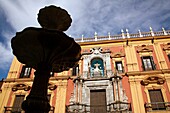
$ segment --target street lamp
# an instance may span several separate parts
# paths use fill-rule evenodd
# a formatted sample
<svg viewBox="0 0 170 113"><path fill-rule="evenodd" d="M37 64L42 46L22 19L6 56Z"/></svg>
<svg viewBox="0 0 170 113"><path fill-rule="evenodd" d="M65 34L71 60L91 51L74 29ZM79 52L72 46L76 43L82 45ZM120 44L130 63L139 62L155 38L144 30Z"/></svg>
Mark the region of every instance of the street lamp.
<svg viewBox="0 0 170 113"><path fill-rule="evenodd" d="M25 64L35 69L35 76L31 91L30 92L26 99L22 104L22 109L27 113L48 113L50 109L50 104L48 103L47 96L47 92L48 82L50 77L50 73L53 72L60 72L68 70L73 67L77 64L81 56L81 47L74 40L74 39L66 35L66 34L62 32L65 31L70 27L72 20L70 16L67 12L67 11L59 7L57 7L52 5L47 7L40 9L38 16L38 21L42 27L43 28L38 28L30 27L26 28L22 31L21 32L17 32L15 37L13 37L11 41L11 45L13 50L13 53L21 63Z"/></svg>

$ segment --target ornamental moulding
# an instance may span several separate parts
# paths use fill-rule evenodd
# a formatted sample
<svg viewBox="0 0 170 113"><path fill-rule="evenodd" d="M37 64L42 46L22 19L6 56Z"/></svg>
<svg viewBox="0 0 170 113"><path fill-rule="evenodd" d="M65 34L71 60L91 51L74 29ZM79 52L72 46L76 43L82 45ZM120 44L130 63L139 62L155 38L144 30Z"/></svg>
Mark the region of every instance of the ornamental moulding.
<svg viewBox="0 0 170 113"><path fill-rule="evenodd" d="M142 45L137 47L137 51L138 53L147 52L153 52L153 51L150 47L149 49L149 45Z"/></svg>
<svg viewBox="0 0 170 113"><path fill-rule="evenodd" d="M54 90L58 87L56 85L52 84L49 83L48 85L48 89L50 90Z"/></svg>
<svg viewBox="0 0 170 113"><path fill-rule="evenodd" d="M30 86L22 83L21 84L17 84L12 87L12 91L22 90L27 91L28 91L32 88Z"/></svg>
<svg viewBox="0 0 170 113"><path fill-rule="evenodd" d="M145 86L149 84L156 84L154 83L159 84L164 84L165 80L165 78L164 77L156 76L151 76L149 77L148 77L145 79L141 81L141 84Z"/></svg>
<svg viewBox="0 0 170 113"><path fill-rule="evenodd" d="M85 51L84 49L82 55L84 55L95 54L96 55L102 53L110 53L111 52L109 48L104 49L100 47L93 47L95 48L90 48L90 50L85 49Z"/></svg>
<svg viewBox="0 0 170 113"><path fill-rule="evenodd" d="M117 53L112 53L111 56L111 58L118 58L125 57L125 54L121 52L115 52Z"/></svg>
<svg viewBox="0 0 170 113"><path fill-rule="evenodd" d="M165 51L169 51L170 49L170 43L168 43L164 45L163 50Z"/></svg>

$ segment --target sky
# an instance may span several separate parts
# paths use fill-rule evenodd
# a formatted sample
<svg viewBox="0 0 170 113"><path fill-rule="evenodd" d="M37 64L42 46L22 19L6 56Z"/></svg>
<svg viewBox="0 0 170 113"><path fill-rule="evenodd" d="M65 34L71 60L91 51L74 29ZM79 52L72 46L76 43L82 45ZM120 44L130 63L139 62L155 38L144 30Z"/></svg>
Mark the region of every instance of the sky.
<svg viewBox="0 0 170 113"><path fill-rule="evenodd" d="M6 78L8 72L14 55L12 54L11 43L11 39L15 36L16 32L20 32L27 27L40 27L37 21L37 16L39 9L43 8L50 5L55 5L67 10L71 17L73 21L70 28L64 33L74 38L81 38L82 34L85 37L94 37L94 32L98 32L98 36L107 36L109 31L111 35L116 35L121 33L121 29L128 29L129 33L137 33L139 29L142 32L149 32L149 27L152 27L153 31L161 31L163 26L166 30L170 30L170 0L0 0L0 81L2 78Z"/></svg>

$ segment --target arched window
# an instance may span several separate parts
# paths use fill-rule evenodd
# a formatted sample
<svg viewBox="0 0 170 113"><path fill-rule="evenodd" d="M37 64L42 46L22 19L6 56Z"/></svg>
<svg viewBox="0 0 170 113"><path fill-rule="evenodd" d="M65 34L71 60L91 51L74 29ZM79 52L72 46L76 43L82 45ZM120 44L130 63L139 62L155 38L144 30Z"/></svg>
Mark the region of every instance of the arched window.
<svg viewBox="0 0 170 113"><path fill-rule="evenodd" d="M91 66L90 70L91 74L91 77L103 77L104 75L104 67L103 60L100 58L95 58L91 60Z"/></svg>

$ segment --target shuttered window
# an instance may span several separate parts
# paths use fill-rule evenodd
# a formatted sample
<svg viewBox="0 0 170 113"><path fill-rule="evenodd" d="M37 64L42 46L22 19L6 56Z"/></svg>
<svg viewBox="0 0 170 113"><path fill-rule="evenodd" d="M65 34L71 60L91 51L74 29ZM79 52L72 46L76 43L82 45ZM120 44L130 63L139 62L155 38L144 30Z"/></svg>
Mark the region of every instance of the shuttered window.
<svg viewBox="0 0 170 113"><path fill-rule="evenodd" d="M50 102L51 96L51 94L48 94L47 96L48 102Z"/></svg>
<svg viewBox="0 0 170 113"><path fill-rule="evenodd" d="M152 108L154 110L160 110L165 109L164 99L163 98L162 94L161 89L156 89L158 90L149 90L149 94Z"/></svg>
<svg viewBox="0 0 170 113"><path fill-rule="evenodd" d="M33 68L27 66L23 66L22 69L20 76L20 78L29 78L31 73L31 69Z"/></svg>
<svg viewBox="0 0 170 113"><path fill-rule="evenodd" d="M143 56L142 58L141 56L142 63L142 67L144 71L155 70L156 69L156 65L155 64L152 56Z"/></svg>
<svg viewBox="0 0 170 113"><path fill-rule="evenodd" d="M18 113L22 111L21 106L22 102L24 101L25 95L16 95L12 109L12 113Z"/></svg>
<svg viewBox="0 0 170 113"><path fill-rule="evenodd" d="M170 62L170 54L168 54L168 58Z"/></svg>
<svg viewBox="0 0 170 113"><path fill-rule="evenodd" d="M117 71L119 72L117 73L123 73L123 66L122 61L117 61L119 62L115 62L116 67L115 65Z"/></svg>

